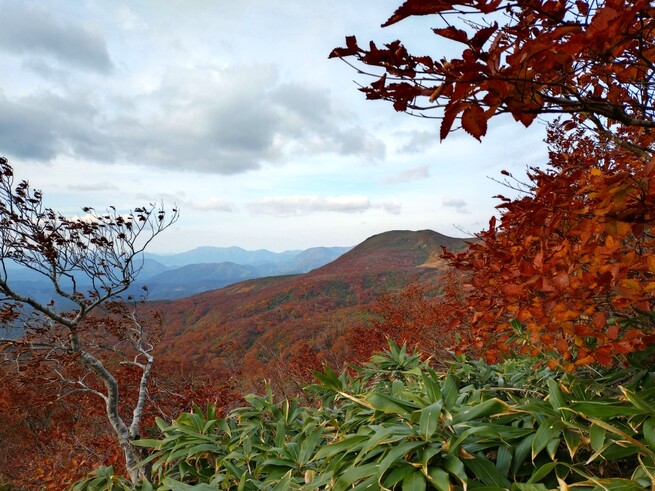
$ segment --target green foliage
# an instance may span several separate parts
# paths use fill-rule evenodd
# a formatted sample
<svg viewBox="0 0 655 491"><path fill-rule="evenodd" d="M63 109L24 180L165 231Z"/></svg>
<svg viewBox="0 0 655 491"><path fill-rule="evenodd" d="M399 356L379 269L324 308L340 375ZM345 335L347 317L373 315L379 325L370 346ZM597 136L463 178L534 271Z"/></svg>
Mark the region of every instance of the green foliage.
<svg viewBox="0 0 655 491"><path fill-rule="evenodd" d="M414 353L391 344L389 349L353 372L337 374L328 369L316 375L317 383L306 388L322 402L318 407L302 407L290 400L275 402L270 392L265 396L247 396L248 406L235 410L224 419L218 419L212 407L183 414L171 424L158 420L163 439L140 441L136 443L153 451L143 465L152 465L154 486L158 490L212 489L259 490L308 490L328 489L336 491L374 489L421 490L483 490L542 491L573 486L593 491L650 489L655 483L655 384L650 373L639 368L613 372L591 378L554 372L536 366L533 359L516 359L495 366L458 359L447 373L437 373ZM109 487L94 487L87 478L88 489L121 489Z"/></svg>
<svg viewBox="0 0 655 491"><path fill-rule="evenodd" d="M133 489L129 481L122 476L115 474L114 468L110 466L101 467L91 472L88 477L77 483L71 488L71 491L97 490L98 491L128 491ZM147 485L142 489L148 489Z"/></svg>

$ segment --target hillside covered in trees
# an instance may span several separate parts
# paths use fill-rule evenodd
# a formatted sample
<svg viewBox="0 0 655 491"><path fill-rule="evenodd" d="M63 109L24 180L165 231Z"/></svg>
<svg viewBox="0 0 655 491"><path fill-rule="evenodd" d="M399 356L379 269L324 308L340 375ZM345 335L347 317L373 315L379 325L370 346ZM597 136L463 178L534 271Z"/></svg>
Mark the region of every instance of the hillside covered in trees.
<svg viewBox="0 0 655 491"><path fill-rule="evenodd" d="M174 302L146 303L118 298L137 278L133 260L153 238L177 221L177 212L155 206L135 208L130 214L88 212L86 219L67 218L42 205L42 193L14 180L10 164L0 161L1 262L16 261L49 278L59 295L77 306L67 313L15 292L5 266L0 271L1 321L25 323L26 336L3 342L1 410L3 416L0 479L18 487L131 490L308 490L569 491L637 491L655 488L655 26L655 7L647 0L564 1L450 0L405 0L382 27L428 15L438 25L430 31L453 48L446 53L414 54L399 40L380 45L350 36L329 54L355 68L367 82L359 87L368 99L390 102L394 110L437 119L441 141L459 129L482 142L490 125L505 114L527 128L541 117L547 126L548 165L530 168L524 181L502 172L515 197L498 196L497 213L469 244L431 232L391 232L372 237L331 263L304 275L253 280ZM73 270L91 277L92 291L78 289Z"/></svg>

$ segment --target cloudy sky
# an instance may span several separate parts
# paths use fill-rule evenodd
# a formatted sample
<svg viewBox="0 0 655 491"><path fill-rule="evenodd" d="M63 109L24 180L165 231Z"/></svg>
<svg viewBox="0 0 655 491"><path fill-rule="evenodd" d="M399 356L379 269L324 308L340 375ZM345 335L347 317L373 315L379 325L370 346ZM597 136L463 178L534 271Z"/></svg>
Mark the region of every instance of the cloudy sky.
<svg viewBox="0 0 655 491"><path fill-rule="evenodd" d="M432 229L454 237L481 230L494 212L493 195L508 191L489 179L505 169L516 173L545 159L544 126L537 124L528 130L510 120L496 120L482 144L463 133L452 134L442 145L438 141L438 122L397 113L387 103L365 100L355 84L367 81L342 62L326 58L332 48L343 45L346 34L381 43L400 38L413 50L437 56L449 46L439 46L429 29L437 24L432 18L411 19L383 30L379 27L401 2L397 0L201 0L48 0L0 0L0 153L10 159L17 176L43 191L47 205L66 214L77 214L82 206L130 208L156 200L181 207L181 219L152 245L151 252L174 253L205 245L284 250L323 246L354 246L373 234L395 229Z"/></svg>

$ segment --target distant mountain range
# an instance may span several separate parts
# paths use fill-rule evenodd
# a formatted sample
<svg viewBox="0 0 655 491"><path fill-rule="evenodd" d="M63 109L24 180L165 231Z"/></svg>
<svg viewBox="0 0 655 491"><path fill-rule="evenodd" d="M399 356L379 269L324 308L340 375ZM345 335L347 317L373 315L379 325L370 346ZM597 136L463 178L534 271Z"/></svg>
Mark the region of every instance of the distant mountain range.
<svg viewBox="0 0 655 491"><path fill-rule="evenodd" d="M266 378L270 367L278 360L286 359L304 342L317 352L344 360L348 358L348 333L354 328L369 326L376 317L375 304L381 295L400 291L408 285L417 283L438 294L449 266L441 256L442 246L453 252L467 248L466 240L448 237L430 230L417 231L392 231L373 236L328 264L304 274L253 279L190 297L156 303L165 321L163 337L156 349L162 358L171 362L178 360L201 366L229 366L246 371L251 378Z"/></svg>
<svg viewBox="0 0 655 491"><path fill-rule="evenodd" d="M160 255L145 253L142 259L142 268L137 280L127 293L139 296L144 286L148 286L149 300L176 299L227 286L244 280L272 276L305 273L331 262L352 248L350 247L320 247L303 250L287 251L278 253L265 250L248 251L238 247L200 247L187 252L171 255ZM46 303L55 297L51 283L44 276L26 268L10 267L9 278L16 291ZM78 281L79 290L89 288L88 280L81 276Z"/></svg>

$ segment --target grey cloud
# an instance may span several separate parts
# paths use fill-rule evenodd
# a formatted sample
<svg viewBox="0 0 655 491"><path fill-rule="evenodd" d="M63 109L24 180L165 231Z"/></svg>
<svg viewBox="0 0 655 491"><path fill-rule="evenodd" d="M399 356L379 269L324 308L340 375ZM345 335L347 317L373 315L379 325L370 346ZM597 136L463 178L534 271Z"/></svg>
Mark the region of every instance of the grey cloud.
<svg viewBox="0 0 655 491"><path fill-rule="evenodd" d="M423 152L428 148L439 143L438 134L433 131L415 131L411 132L403 133L402 136L406 137L406 142L399 150L404 153L414 154Z"/></svg>
<svg viewBox="0 0 655 491"><path fill-rule="evenodd" d="M0 147L3 153L18 157L48 161L54 157L62 150L53 125L46 123L49 115L42 108L32 107L11 103L0 92Z"/></svg>
<svg viewBox="0 0 655 491"><path fill-rule="evenodd" d="M2 15L0 19L0 49L14 54L43 55L53 58L62 63L83 69L105 74L111 71L112 65L104 38L99 34L88 29L71 23L61 23L55 20L47 10L37 7L27 5L23 2L15 1L10 1L2 4Z"/></svg>
<svg viewBox="0 0 655 491"><path fill-rule="evenodd" d="M402 208L400 204L396 203L395 203L386 202L375 205L375 207L380 208L391 214L397 215L400 214Z"/></svg>
<svg viewBox="0 0 655 491"><path fill-rule="evenodd" d="M112 151L109 140L102 138L102 131L98 129L95 122L98 113L94 106L83 98L69 99L46 93L14 100L9 100L0 90L0 149L10 156L45 161L49 161L61 154L69 154L106 161L112 159Z"/></svg>
<svg viewBox="0 0 655 491"><path fill-rule="evenodd" d="M354 155L367 156L373 160L379 160L384 158L386 152L386 148L384 144L381 140L370 136L361 128L352 128L351 130L341 135L339 143L339 153L343 155Z"/></svg>
<svg viewBox="0 0 655 491"><path fill-rule="evenodd" d="M398 174L389 177L384 180L385 183L390 184L410 182L420 180L426 179L430 177L429 169L427 165L424 165L409 169L408 169Z"/></svg>
<svg viewBox="0 0 655 491"><path fill-rule="evenodd" d="M335 107L334 102L325 90L315 87L311 89L299 84L282 84L272 92L272 100L276 102L280 117L280 122L290 134L297 138L309 137L312 141L305 150L328 152L334 152L347 156L351 155L376 160L383 159L387 150L383 141L371 135L358 126L342 124L352 118L348 111L342 111Z"/></svg>
<svg viewBox="0 0 655 491"><path fill-rule="evenodd" d="M455 209L458 213L467 214L469 213L467 208L468 204L464 200L456 198L444 198L442 204L446 207L450 207Z"/></svg>
<svg viewBox="0 0 655 491"><path fill-rule="evenodd" d="M281 162L286 156L310 153L355 155L362 158L375 159L384 157L384 143L357 127L333 107L334 103L325 93L298 85L275 86L276 72L272 67L254 66L226 69L205 68L169 74L155 92L128 98L123 95L107 101L109 110L74 93L66 97L50 94L11 100L0 96L0 139L3 149L17 156L50 161L61 153L108 163L119 161L170 169L222 174L235 174L258 169L265 163Z"/></svg>
<svg viewBox="0 0 655 491"><path fill-rule="evenodd" d="M49 80L59 83L67 83L70 78L70 72L67 70L58 68L40 58L28 58L22 61L22 67L37 74L43 78Z"/></svg>

